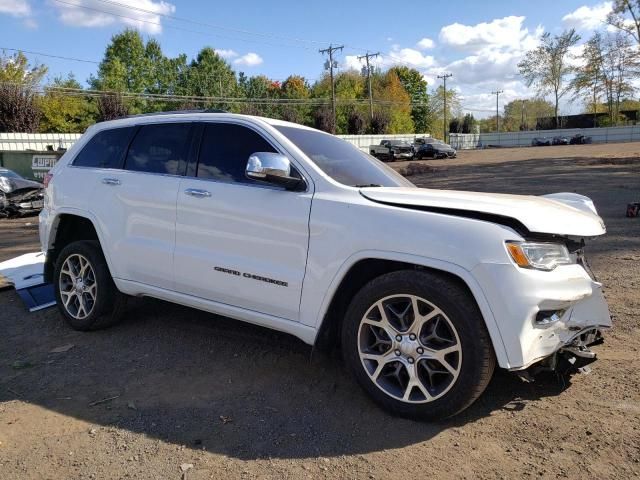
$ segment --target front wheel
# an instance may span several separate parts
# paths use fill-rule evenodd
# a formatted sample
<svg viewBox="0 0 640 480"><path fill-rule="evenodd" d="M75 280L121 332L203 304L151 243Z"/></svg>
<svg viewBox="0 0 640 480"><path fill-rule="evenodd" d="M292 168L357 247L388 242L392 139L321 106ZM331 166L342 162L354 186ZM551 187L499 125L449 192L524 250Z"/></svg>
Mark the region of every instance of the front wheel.
<svg viewBox="0 0 640 480"><path fill-rule="evenodd" d="M98 241L76 241L66 246L60 253L57 260L54 273L54 289L57 303L60 311L67 322L74 329L83 331L94 330L107 327L120 320L126 303L126 296L118 291L113 281Z"/></svg>
<svg viewBox="0 0 640 480"><path fill-rule="evenodd" d="M495 356L483 319L473 299L468 292L455 282L437 274L421 271L397 271L378 277L363 287L351 302L344 320L342 332L342 347L344 360L358 382L374 400L392 413L405 417L429 420L444 419L464 410L483 392L492 376L495 366Z"/></svg>

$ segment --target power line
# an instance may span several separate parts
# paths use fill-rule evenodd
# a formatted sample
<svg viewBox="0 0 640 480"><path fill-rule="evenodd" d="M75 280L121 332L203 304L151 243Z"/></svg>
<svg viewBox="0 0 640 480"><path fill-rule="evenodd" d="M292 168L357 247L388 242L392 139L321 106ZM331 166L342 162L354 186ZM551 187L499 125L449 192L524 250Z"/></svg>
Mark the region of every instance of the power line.
<svg viewBox="0 0 640 480"><path fill-rule="evenodd" d="M286 36L263 32L258 32L202 22L182 17L178 17L153 11L139 7L127 5L113 0L97 0L99 2L154 15L173 20L184 22L215 29L223 29L247 35L277 38L291 41L296 43L290 44L277 44L254 40L198 31L170 25L164 25L159 22L155 22L137 17L131 17L116 13L62 0L53 0L59 3L102 13L118 17L150 24L162 27L163 26L183 31L205 35L212 35L218 37L241 41L272 45L275 46L296 47L311 50L311 48L299 44L300 42L315 44L327 43L319 41ZM384 55L382 62L388 65L402 65L412 68L416 68L415 64L411 64L389 53L385 56L393 61L391 62L384 60ZM357 51L368 52L365 48L343 44L344 48Z"/></svg>
<svg viewBox="0 0 640 480"><path fill-rule="evenodd" d="M447 97L446 84L447 78L453 77L451 73L445 73L436 77L439 79L443 79L443 83L444 95L443 94L444 102L444 107L443 111L444 115L444 124L443 128L444 132L443 134L444 138L443 139L445 143L447 140L447 133L448 129L447 120Z"/></svg>
<svg viewBox="0 0 640 480"><path fill-rule="evenodd" d="M102 3L108 4L159 16L165 18L215 29L227 30L230 31L243 34L281 39L296 42L300 42L318 44L324 44L324 41L308 40L300 38L281 35L268 32L260 32L214 24L161 13L135 6L127 5L126 4L111 0L96 0Z"/></svg>
<svg viewBox="0 0 640 480"><path fill-rule="evenodd" d="M344 46L335 46L331 45L327 48L318 50L320 54L328 53L330 59L325 64L325 70L328 66L330 72L331 90L332 112L332 124L331 128L333 133L335 133L336 115L336 102L335 91L334 76L333 69L338 66L336 61L334 65L333 54L334 52L343 50Z"/></svg>
<svg viewBox="0 0 640 480"><path fill-rule="evenodd" d="M12 51L17 52L25 53L33 55L40 55L40 56L53 58L71 61L82 62L86 63L99 64L100 62L89 60L70 57L41 53L43 52L38 52L21 49L10 48L6 47L0 47L0 50Z"/></svg>
<svg viewBox="0 0 640 480"><path fill-rule="evenodd" d="M370 58L374 58L380 55L380 53L371 54L367 52L364 56L357 56L358 60L362 60L364 58L366 61L366 69L368 84L368 90L370 106L370 118L373 122L373 99L371 77L371 71L372 67L370 65Z"/></svg>
<svg viewBox="0 0 640 480"><path fill-rule="evenodd" d="M138 22L169 28L176 30L208 36L212 36L240 41L244 42L264 44L280 47L293 47L302 48L308 50L312 48L298 44L287 44L268 42L262 40L258 40L236 37L228 36L216 33L199 31L173 25L169 25L156 22L138 17L127 16L122 14L75 3L62 0L54 0L55 2L66 5L105 14Z"/></svg>

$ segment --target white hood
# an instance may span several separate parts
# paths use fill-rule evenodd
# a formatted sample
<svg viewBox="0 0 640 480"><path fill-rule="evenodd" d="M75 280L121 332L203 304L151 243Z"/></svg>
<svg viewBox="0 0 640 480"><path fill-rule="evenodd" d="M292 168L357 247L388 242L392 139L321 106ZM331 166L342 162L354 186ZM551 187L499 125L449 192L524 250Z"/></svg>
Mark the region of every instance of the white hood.
<svg viewBox="0 0 640 480"><path fill-rule="evenodd" d="M462 212L493 215L515 219L525 226L529 232L582 237L592 237L604 234L606 230L603 222L589 198L573 193L560 193L540 197L530 196L472 192L398 187L372 187L359 190L364 197L375 202L399 206L410 206L432 208L438 212L446 214L448 209L453 214L458 215Z"/></svg>

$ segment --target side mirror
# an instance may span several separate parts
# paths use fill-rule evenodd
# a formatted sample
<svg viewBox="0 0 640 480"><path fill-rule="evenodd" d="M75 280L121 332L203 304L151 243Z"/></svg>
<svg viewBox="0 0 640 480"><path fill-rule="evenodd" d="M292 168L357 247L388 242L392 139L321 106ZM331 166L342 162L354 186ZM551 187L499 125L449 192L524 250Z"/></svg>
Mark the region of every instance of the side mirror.
<svg viewBox="0 0 640 480"><path fill-rule="evenodd" d="M284 155L268 152L256 152L249 157L245 171L245 176L250 179L257 180L283 187L288 190L301 191L306 187L304 180L297 178L291 176L291 167L289 159Z"/></svg>

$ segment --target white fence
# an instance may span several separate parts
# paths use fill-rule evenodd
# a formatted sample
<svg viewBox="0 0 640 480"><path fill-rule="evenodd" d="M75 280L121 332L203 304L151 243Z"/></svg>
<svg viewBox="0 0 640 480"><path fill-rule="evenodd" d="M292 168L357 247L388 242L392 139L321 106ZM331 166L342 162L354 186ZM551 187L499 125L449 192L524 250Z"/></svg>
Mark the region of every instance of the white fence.
<svg viewBox="0 0 640 480"><path fill-rule="evenodd" d="M80 138L81 134L43 134L21 133L0 133L0 151L25 151L29 150L38 151L43 151L47 150L47 146L51 146L55 151L60 145L68 149L76 141ZM337 136L353 144L362 150L368 152L369 145L378 145L382 139L397 140L405 140L412 143L418 137L426 137L431 136L428 134L397 134L393 135L339 135Z"/></svg>
<svg viewBox="0 0 640 480"><path fill-rule="evenodd" d="M0 133L0 151L10 152L29 151L46 151L48 146L56 151L59 147L68 148L76 141L80 138L81 134L70 134L54 133L44 134L22 133Z"/></svg>
<svg viewBox="0 0 640 480"><path fill-rule="evenodd" d="M340 138L349 142L368 153L368 147L371 145L376 145L380 144L381 140L403 140L412 143L416 138L425 137L430 137L430 134L403 134L381 135L372 135L336 135Z"/></svg>
<svg viewBox="0 0 640 480"><path fill-rule="evenodd" d="M592 143L607 143L640 141L640 125L598 128L543 130L497 133L464 134L450 133L450 144L457 149L465 149L482 148L490 146L513 147L530 146L534 138L546 137L550 140L556 136L571 137L577 134L582 134L592 138Z"/></svg>

